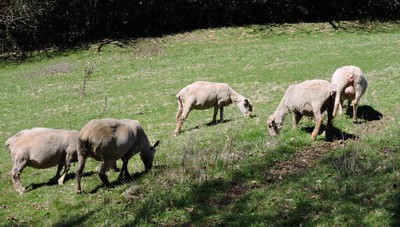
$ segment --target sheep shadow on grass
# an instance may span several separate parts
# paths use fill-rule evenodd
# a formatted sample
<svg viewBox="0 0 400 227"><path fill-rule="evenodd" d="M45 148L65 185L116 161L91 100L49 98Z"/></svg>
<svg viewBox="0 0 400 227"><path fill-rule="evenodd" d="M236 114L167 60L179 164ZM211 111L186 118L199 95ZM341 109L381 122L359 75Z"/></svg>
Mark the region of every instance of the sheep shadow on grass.
<svg viewBox="0 0 400 227"><path fill-rule="evenodd" d="M340 140L344 140L344 141L349 139L356 140L360 137L354 134L350 134L345 132L340 129L333 126L331 129L331 133L329 137L326 138L327 141ZM301 130L306 132L310 134L313 132L314 128L314 126L308 126L306 127L302 127ZM324 131L325 133L326 126L322 124L319 132L318 135L321 135Z"/></svg>
<svg viewBox="0 0 400 227"><path fill-rule="evenodd" d="M212 122L206 123L202 125L198 125L188 129L184 130L182 130L180 134L184 133L185 132L189 132L199 129L201 127L209 127L214 126L220 124L224 124L229 122L233 120L230 119L225 119L224 122L220 122L218 119L216 124L215 124Z"/></svg>
<svg viewBox="0 0 400 227"><path fill-rule="evenodd" d="M358 106L357 111L357 118L367 121L372 121L381 120L383 116L383 114L376 110L372 107L367 105L362 105L364 106ZM350 108L346 108L346 112L345 114L350 117L352 117L353 113L353 110L352 105Z"/></svg>
<svg viewBox="0 0 400 227"><path fill-rule="evenodd" d="M198 125L194 127L184 130L181 131L181 133L186 132L188 132L196 130L203 126L207 127L215 126L215 125L228 123L229 122L234 120L230 119L224 119L224 122L220 122L220 120L217 120L217 123L213 123L212 121L208 123L202 125ZM254 114L250 116L250 119L255 118L258 116Z"/></svg>
<svg viewBox="0 0 400 227"><path fill-rule="evenodd" d="M111 183L112 186L108 188L113 188L130 182L134 181L140 178L149 171L143 170L145 171L137 172L131 175L129 179L125 179L121 181L116 180L112 182ZM99 185L96 188L89 192L91 194L97 193L99 189L103 188L107 188L103 183Z"/></svg>
<svg viewBox="0 0 400 227"><path fill-rule="evenodd" d="M54 178L54 177L45 182L36 184L37 183L33 183L27 187L26 188L27 191L31 191L45 186L49 186L58 185L58 178ZM65 178L64 183L75 178L75 173L68 173ZM89 171L91 172L87 172L83 173L83 175L84 177L91 176L97 172Z"/></svg>

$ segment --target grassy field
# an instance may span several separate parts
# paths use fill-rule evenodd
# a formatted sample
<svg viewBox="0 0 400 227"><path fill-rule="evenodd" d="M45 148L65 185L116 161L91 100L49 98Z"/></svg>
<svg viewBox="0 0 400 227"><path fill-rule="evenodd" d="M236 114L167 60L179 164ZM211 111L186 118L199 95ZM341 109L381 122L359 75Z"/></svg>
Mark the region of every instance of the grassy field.
<svg viewBox="0 0 400 227"><path fill-rule="evenodd" d="M146 174L141 174L144 168L138 156L132 157L128 167L133 176L132 181L109 189L103 187L96 171L97 162L88 158L82 183L83 194L75 194L75 163L64 185L53 185L46 182L55 175L56 167L42 170L26 168L21 175L22 183L29 190L21 196L13 188L10 171L12 166L11 156L3 145L0 151L0 226L60 226L83 225L87 226L178 225L264 225L391 226L400 225L400 156L399 151L400 123L399 100L400 62L400 25L379 23L359 24L341 22L340 30L333 30L329 24L306 24L271 26L254 26L200 30L158 38L124 41L102 45L98 43L65 52L50 51L35 53L22 63L3 56L0 63L0 117L0 140L1 144L20 130L35 127L46 127L78 130L91 119L108 117L139 119L152 143L160 139L153 170ZM266 117L275 110L288 85L308 79L329 79L337 67L350 64L360 66L368 78L369 87L360 104L362 116L359 124L354 125L348 115L339 115L334 122L337 139L328 143L322 134L313 143L309 139L313 123L312 119L303 119L296 130L291 130L291 116L287 117L281 134L274 139L267 135ZM208 127L213 110L191 112L183 127L183 134L172 137L177 107L176 94L180 89L196 80L205 80L226 83L253 102L255 118L245 119L234 105L225 109L226 123ZM94 71L84 84L85 70L92 66ZM107 172L111 181L116 180L118 173Z"/></svg>

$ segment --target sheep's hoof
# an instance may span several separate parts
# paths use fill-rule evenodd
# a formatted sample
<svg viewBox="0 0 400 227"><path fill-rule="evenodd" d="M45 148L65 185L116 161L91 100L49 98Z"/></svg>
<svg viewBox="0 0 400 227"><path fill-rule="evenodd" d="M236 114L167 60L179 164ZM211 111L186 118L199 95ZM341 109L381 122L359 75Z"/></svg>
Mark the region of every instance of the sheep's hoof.
<svg viewBox="0 0 400 227"><path fill-rule="evenodd" d="M62 185L64 182L64 180L63 179L59 179L58 181L58 185Z"/></svg>
<svg viewBox="0 0 400 227"><path fill-rule="evenodd" d="M82 194L82 190L76 190L77 195L78 194Z"/></svg>
<svg viewBox="0 0 400 227"><path fill-rule="evenodd" d="M20 195L24 194L26 190L24 189L26 188L22 188L22 189L18 191Z"/></svg>

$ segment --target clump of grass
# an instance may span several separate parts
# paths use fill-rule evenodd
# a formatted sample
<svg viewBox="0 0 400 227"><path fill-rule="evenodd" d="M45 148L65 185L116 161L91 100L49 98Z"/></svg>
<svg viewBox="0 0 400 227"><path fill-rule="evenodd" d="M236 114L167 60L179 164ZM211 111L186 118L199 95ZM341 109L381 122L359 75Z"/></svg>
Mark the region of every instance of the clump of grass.
<svg viewBox="0 0 400 227"><path fill-rule="evenodd" d="M71 72L74 68L74 66L73 65L68 63L63 62L61 63L53 64L38 72L38 74L40 74L48 76L56 76L66 74Z"/></svg>
<svg viewBox="0 0 400 227"><path fill-rule="evenodd" d="M181 162L182 170L182 182L188 178L193 180L199 184L207 180L211 177L210 173L215 166L216 162L220 158L219 155L220 151L215 145L211 145L210 141L204 142L198 140L197 132L191 132L183 143L182 150L182 158Z"/></svg>
<svg viewBox="0 0 400 227"><path fill-rule="evenodd" d="M345 178L353 175L361 173L362 169L361 160L358 159L358 156L355 150L353 150L347 151L347 150L337 157L333 158L331 162L333 167L337 173L337 175Z"/></svg>
<svg viewBox="0 0 400 227"><path fill-rule="evenodd" d="M212 132L220 136L214 136L208 133L205 137L198 135L205 132L202 130L194 131L189 133L184 140L181 149L182 153L181 157L181 181L192 180L199 184L218 176L222 174L221 171L230 171L236 162L243 157L244 153L245 152L237 150L236 140L238 132L240 132L239 125L231 126L218 128L216 132Z"/></svg>
<svg viewBox="0 0 400 227"><path fill-rule="evenodd" d="M147 44L149 45L143 44L134 46L134 48L132 52L132 56L136 59L146 59L150 58L164 55L165 51L163 47L161 45L152 43L153 44Z"/></svg>

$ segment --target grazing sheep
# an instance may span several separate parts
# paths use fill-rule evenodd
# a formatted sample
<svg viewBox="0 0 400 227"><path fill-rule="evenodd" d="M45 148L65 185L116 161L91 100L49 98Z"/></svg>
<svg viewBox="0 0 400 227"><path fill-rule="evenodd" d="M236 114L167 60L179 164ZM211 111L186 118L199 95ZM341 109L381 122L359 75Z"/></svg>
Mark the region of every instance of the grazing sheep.
<svg viewBox="0 0 400 227"><path fill-rule="evenodd" d="M327 80L308 80L301 83L289 86L278 107L273 114L269 116L268 120L269 134L274 137L279 132L282 127L284 119L287 113L291 112L293 119L293 128L295 128L300 120L304 116L311 116L315 117L316 121L315 127L310 138L315 141L323 120L323 112L328 111L328 121L326 129L326 134L330 133L330 129L332 125L333 118L332 114L334 101L335 89Z"/></svg>
<svg viewBox="0 0 400 227"><path fill-rule="evenodd" d="M201 110L212 108L214 107L214 112L213 117L212 124L216 124L216 116L218 112L218 109L220 109L220 122L224 122L223 115L223 107L231 104L232 103L236 104L245 117L250 117L252 113L253 106L248 99L244 97L235 91L228 85L224 83L218 83L202 81L198 81L189 85L184 88L177 94L178 104L178 111L176 117L176 128L173 135L179 134L183 123L192 109Z"/></svg>
<svg viewBox="0 0 400 227"><path fill-rule="evenodd" d="M350 109L350 102L353 101L353 122L357 124L357 105L361 97L365 92L368 86L368 82L362 71L359 67L350 65L351 66L344 66L338 69L333 73L331 82L336 88L336 95L334 108L333 115L335 117L339 108L339 114L342 114L342 107L344 100L348 100L348 104L347 108Z"/></svg>
<svg viewBox="0 0 400 227"><path fill-rule="evenodd" d="M100 162L98 172L100 178L107 188L111 186L105 171L107 167L120 158L123 162L123 164L118 177L118 181L125 179L129 179L130 177L127 167L129 159L135 154L140 151L140 156L145 166L146 171L151 169L153 160L159 141L157 141L152 147L146 135L138 120L122 119L116 119L108 118L106 119L102 119L92 120L83 127L80 132L80 136L78 140L78 168L76 173L77 179L77 193L81 193L81 179L85 163L88 156Z"/></svg>
<svg viewBox="0 0 400 227"><path fill-rule="evenodd" d="M66 175L70 167L70 163L77 160L77 143L79 135L79 132L74 130L61 130L46 128L35 128L28 130L23 130L8 139L5 144L11 154L13 162L12 173L12 177L15 190L21 194L23 194L25 190L22 186L20 176L23 169L28 166L35 168L49 168L58 165L56 176L51 180L58 180L58 184L63 184ZM63 175L60 178L60 173L64 165L65 167Z"/></svg>

